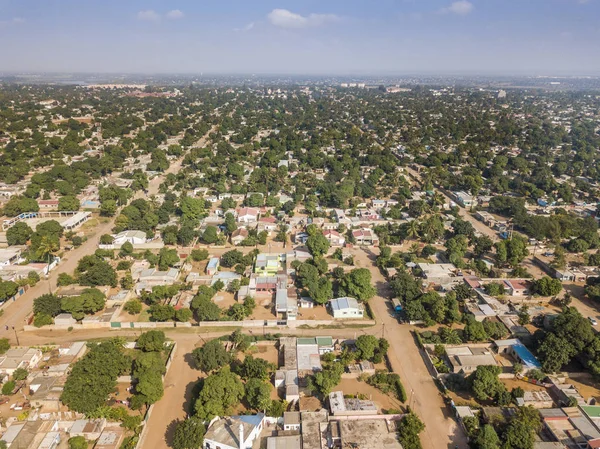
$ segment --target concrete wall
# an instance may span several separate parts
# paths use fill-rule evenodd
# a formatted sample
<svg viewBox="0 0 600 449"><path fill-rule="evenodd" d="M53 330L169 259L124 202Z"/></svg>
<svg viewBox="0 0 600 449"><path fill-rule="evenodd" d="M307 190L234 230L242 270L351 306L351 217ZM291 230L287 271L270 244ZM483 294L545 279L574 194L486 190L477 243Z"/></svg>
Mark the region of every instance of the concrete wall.
<svg viewBox="0 0 600 449"><path fill-rule="evenodd" d="M290 321L264 320L245 320L243 321L213 321L201 322L196 325L192 323L170 322L109 322L79 323L71 325L50 325L42 327L45 330L67 330L71 328L75 330L104 329L116 330L137 329L154 329L158 328L193 327L207 328L216 327L229 327L258 328L262 327L277 328L285 327L293 329L303 326L311 327L343 324L371 326L376 324L375 320L345 320L342 322L334 320L294 320ZM40 329L32 325L25 325L24 331L36 331Z"/></svg>

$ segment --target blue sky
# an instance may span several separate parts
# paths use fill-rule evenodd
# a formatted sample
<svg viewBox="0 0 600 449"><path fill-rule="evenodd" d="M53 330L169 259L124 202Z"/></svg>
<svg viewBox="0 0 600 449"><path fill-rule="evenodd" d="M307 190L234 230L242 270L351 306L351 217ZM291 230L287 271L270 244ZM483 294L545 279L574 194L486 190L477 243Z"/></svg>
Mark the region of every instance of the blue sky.
<svg viewBox="0 0 600 449"><path fill-rule="evenodd" d="M0 71L58 71L156 73L283 73L308 74L585 74L600 74L600 0L308 0L302 1L270 0L0 0L0 37L3 49L0 61Z"/></svg>

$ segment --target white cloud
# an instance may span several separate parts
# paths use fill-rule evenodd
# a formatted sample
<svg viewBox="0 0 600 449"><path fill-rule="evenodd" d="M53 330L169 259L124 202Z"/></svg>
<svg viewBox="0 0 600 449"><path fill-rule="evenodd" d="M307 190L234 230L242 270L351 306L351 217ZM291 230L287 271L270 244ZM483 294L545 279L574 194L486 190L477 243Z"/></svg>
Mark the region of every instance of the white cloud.
<svg viewBox="0 0 600 449"><path fill-rule="evenodd" d="M21 24L25 22L25 19L20 17L14 17L12 20L13 23L17 24Z"/></svg>
<svg viewBox="0 0 600 449"><path fill-rule="evenodd" d="M333 14L315 14L313 13L306 16L303 16L285 9L275 9L269 13L267 17L271 24L283 28L292 28L296 29L321 26L330 23L339 21L340 17Z"/></svg>
<svg viewBox="0 0 600 449"><path fill-rule="evenodd" d="M255 26L255 23L253 22L248 23L248 24L241 28L235 28L234 31L240 32L240 31L244 32L252 30Z"/></svg>
<svg viewBox="0 0 600 449"><path fill-rule="evenodd" d="M177 9L169 11L166 15L166 17L173 20L180 19L184 17L184 13L180 10Z"/></svg>
<svg viewBox="0 0 600 449"><path fill-rule="evenodd" d="M160 16L156 11L152 10L142 10L144 11L139 11L137 14L137 19L143 21L150 21L155 22L160 20Z"/></svg>
<svg viewBox="0 0 600 449"><path fill-rule="evenodd" d="M460 0L454 2L449 6L439 11L442 13L450 13L458 15L466 15L470 13L474 8L473 4L467 0Z"/></svg>

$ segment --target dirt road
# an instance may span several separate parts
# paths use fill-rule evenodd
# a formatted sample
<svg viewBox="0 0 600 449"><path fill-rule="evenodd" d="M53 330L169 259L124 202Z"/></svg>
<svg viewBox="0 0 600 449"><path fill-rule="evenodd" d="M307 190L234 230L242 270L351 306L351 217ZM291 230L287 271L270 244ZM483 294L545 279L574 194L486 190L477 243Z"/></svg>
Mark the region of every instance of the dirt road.
<svg viewBox="0 0 600 449"><path fill-rule="evenodd" d="M361 252L354 257L358 265L370 269L372 275L373 283L377 289L379 295L371 299L369 303L378 321L378 326L367 333L373 334L381 328L381 333L376 334L379 338L382 334L390 342L390 350L388 354L394 372L400 375L409 399L408 403L425 424L425 430L421 435L421 441L424 449L454 448L457 444L460 448L467 448L467 441L463 431L457 425L456 421L451 417L439 391L424 361L420 350L416 344L412 332L413 328L405 324L399 324L397 319L392 313L388 298L389 292L387 281L374 264L376 253Z"/></svg>
<svg viewBox="0 0 600 449"><path fill-rule="evenodd" d="M3 315L0 319L0 338L9 338L13 344L17 344L17 339L21 340L21 332L27 318L32 310L34 299L56 289L56 282L59 274L63 273L72 274L81 258L86 255L93 254L98 247L100 237L104 234L111 233L117 215L99 224L94 230L94 234L89 236L87 240L78 248L66 253L57 267L49 274L48 278L42 280L11 304L6 307ZM134 198L146 198L157 193L160 185L168 173L177 173L181 168L184 156L171 163L167 170L150 181L147 192L138 192ZM212 127L202 138L200 146L204 146L209 135L216 127Z"/></svg>

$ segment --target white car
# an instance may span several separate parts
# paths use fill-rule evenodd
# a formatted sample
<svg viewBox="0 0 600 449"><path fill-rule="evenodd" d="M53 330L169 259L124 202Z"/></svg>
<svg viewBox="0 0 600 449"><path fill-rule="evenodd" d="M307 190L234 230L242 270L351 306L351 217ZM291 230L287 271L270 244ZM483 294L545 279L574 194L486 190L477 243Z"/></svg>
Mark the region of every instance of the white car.
<svg viewBox="0 0 600 449"><path fill-rule="evenodd" d="M592 317L588 317L588 319L593 326L596 326L598 324L597 320Z"/></svg>

